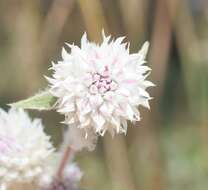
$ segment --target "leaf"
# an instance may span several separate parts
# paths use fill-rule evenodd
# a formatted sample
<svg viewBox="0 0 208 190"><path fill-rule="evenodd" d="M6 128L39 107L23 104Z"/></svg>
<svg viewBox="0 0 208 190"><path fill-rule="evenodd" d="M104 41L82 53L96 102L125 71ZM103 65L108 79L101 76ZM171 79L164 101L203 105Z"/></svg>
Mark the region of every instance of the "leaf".
<svg viewBox="0 0 208 190"><path fill-rule="evenodd" d="M57 100L57 98L53 96L52 95L51 93L47 91L44 91L40 93L28 98L28 99L23 100L10 104L9 105L16 108L30 109L39 110L49 110L53 109L54 106Z"/></svg>

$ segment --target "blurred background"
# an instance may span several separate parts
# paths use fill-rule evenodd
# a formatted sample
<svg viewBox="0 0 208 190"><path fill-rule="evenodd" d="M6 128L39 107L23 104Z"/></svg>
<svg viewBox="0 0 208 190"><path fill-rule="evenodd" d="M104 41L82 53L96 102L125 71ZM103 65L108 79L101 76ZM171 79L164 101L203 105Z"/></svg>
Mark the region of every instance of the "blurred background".
<svg viewBox="0 0 208 190"><path fill-rule="evenodd" d="M131 52L137 52L145 40L149 40L151 45L148 57L148 64L152 69L152 73L149 79L155 83L158 87L148 90L154 98L151 102L151 111L141 109L142 121L136 124L137 127L130 127L127 136L119 136L113 139L108 135L99 140L96 151L79 153L76 158L85 174L81 184L84 188L91 190L208 190L208 184L208 57L208 0L202 0L63 0L0 0L0 106L7 109L5 104L29 97L48 85L43 75L50 75L48 69L52 61L57 61L60 57L61 47L67 42L79 45L82 34L87 31L89 39L99 42L101 38L101 31L104 27L106 33L116 37L126 35L126 40L131 42ZM41 117L48 133L52 135L53 143L58 147L61 141L62 129L60 122L64 119L56 113L52 112L30 112L35 116Z"/></svg>

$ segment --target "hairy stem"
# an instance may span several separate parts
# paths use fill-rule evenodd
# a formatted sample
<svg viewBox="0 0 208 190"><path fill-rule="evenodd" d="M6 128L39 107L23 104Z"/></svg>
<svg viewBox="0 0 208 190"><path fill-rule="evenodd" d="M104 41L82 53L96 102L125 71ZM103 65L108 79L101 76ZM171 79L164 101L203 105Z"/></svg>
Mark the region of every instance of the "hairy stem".
<svg viewBox="0 0 208 190"><path fill-rule="evenodd" d="M68 160L70 160L68 159L74 155L74 150L72 150L68 145L65 150L61 161L58 168L56 175L57 179L62 179L63 175L63 172Z"/></svg>

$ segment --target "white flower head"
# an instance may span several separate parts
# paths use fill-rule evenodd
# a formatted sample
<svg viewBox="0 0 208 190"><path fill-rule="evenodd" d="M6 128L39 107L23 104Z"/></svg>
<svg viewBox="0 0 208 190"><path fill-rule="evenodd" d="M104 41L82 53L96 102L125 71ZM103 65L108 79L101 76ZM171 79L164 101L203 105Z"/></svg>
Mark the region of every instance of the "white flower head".
<svg viewBox="0 0 208 190"><path fill-rule="evenodd" d="M139 105L149 108L150 95L146 91L147 87L154 86L151 82L147 81L146 79L151 69L147 66L144 65L149 44L147 41L138 53L132 54L129 53L129 44L122 42L125 37L120 37L112 41L110 35L106 37L103 32L103 42L99 45L88 41L85 33L81 40L81 48L74 45L67 44L71 51L69 54L63 47L62 54L63 60L58 62L58 64L53 64L51 69L54 71L52 78L47 78L50 84L50 92L58 99L57 106L58 112L65 115L65 123L69 125L75 125L81 129L92 129L96 134L103 135L107 130L113 135L116 133L127 133L127 120L134 121L140 121L140 114L138 108Z"/></svg>
<svg viewBox="0 0 208 190"><path fill-rule="evenodd" d="M36 180L42 172L45 163L48 157L53 150L53 148L49 140L49 137L44 133L42 124L39 119L35 119L32 121L29 117L27 113L22 110L18 110L11 108L8 113L1 109L0 110L0 181L1 187L10 187L10 185L21 183L29 183Z"/></svg>

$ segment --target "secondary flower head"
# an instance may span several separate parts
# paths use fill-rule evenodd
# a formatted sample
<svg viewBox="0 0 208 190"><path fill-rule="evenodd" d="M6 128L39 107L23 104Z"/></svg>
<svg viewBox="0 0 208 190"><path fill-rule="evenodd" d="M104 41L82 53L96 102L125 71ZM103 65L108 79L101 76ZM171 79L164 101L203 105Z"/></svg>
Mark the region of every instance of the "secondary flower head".
<svg viewBox="0 0 208 190"><path fill-rule="evenodd" d="M39 183L39 187L44 190L57 190L62 189L70 190L74 189L74 190L78 188L78 185L81 179L83 174L77 164L70 161L71 162L68 162L63 171L63 175L61 179L55 178L54 179L55 174L57 171L57 161L58 163L62 155L61 152L57 152L53 154L52 154L49 159L47 163L47 165L45 165L44 171L38 183Z"/></svg>
<svg viewBox="0 0 208 190"><path fill-rule="evenodd" d="M58 62L58 64L52 64L52 70L54 71L52 79L47 77L50 84L50 92L58 99L57 104L57 110L61 113L65 115L65 123L69 125L75 125L79 128L86 130L86 132L91 128L96 134L103 135L107 130L113 135L115 133L127 133L127 120L134 121L140 121L140 114L137 107L141 105L148 108L150 107L148 102L151 98L145 89L154 84L146 80L150 70L149 66L144 66L146 54L148 50L149 43L147 41L138 53L132 54L129 53L129 44L122 42L124 37L117 38L116 40L111 40L110 36L106 37L103 33L103 42L99 45L88 41L85 33L81 40L81 47L73 45L67 44L70 49L71 47L71 51L69 54L63 47L62 54L63 60Z"/></svg>
<svg viewBox="0 0 208 190"><path fill-rule="evenodd" d="M27 113L22 110L10 109L8 113L1 109L0 110L0 183L0 187L9 187L19 183L29 183L37 179L42 172L45 162L48 157L53 150L52 146L49 140L49 137L44 133L42 124L39 119L35 119L32 121L29 117Z"/></svg>

